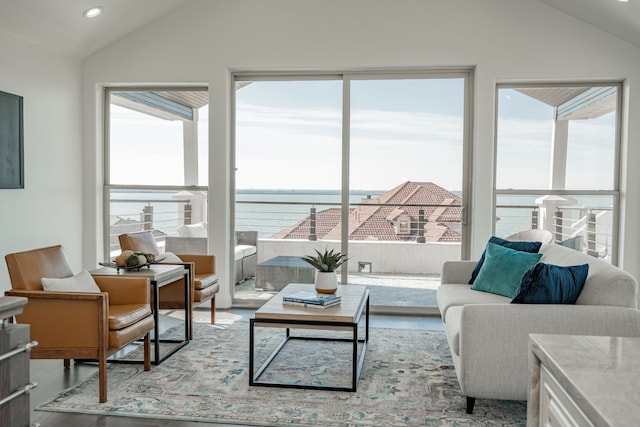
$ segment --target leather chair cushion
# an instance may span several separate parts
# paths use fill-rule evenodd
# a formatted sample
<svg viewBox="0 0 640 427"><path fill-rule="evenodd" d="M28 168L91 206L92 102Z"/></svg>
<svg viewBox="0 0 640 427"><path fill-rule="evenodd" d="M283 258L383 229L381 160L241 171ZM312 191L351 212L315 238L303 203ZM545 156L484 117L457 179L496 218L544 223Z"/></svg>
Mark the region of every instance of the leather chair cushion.
<svg viewBox="0 0 640 427"><path fill-rule="evenodd" d="M197 274L196 272L194 279L195 289L198 290L203 289L218 283L218 275L214 273L215 274Z"/></svg>
<svg viewBox="0 0 640 427"><path fill-rule="evenodd" d="M129 250L138 251L146 253L151 253L157 256L160 255L160 251L156 243L153 233L150 231L145 231L143 232L138 232L119 235L120 246L122 250Z"/></svg>
<svg viewBox="0 0 640 427"><path fill-rule="evenodd" d="M208 287L200 290L196 289L194 293L194 302L202 302L214 297L219 290L219 284L216 282L215 284Z"/></svg>
<svg viewBox="0 0 640 427"><path fill-rule="evenodd" d="M121 348L137 339L153 329L154 325L153 316L149 315L138 322L128 327L121 329L109 331L108 342L109 348Z"/></svg>
<svg viewBox="0 0 640 427"><path fill-rule="evenodd" d="M147 304L125 304L121 305L109 305L109 330L114 331L122 329L132 325L148 316L152 314L151 307Z"/></svg>
<svg viewBox="0 0 640 427"><path fill-rule="evenodd" d="M73 272L65 253L61 245L57 245L50 247L6 255L5 257L10 276L12 288L18 290L43 290L41 280L42 277L57 278L73 277Z"/></svg>

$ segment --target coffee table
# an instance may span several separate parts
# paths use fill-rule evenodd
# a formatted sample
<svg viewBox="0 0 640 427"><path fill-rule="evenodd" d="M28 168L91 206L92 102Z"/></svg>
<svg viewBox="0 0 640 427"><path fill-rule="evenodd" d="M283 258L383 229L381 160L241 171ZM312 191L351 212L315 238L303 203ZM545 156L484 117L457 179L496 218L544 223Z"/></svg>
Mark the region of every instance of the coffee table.
<svg viewBox="0 0 640 427"><path fill-rule="evenodd" d="M343 298L340 304L324 309L285 305L282 301L283 296L304 290L309 291L315 290L313 284L292 283L287 286L259 309L250 320L249 386L264 386L347 391L355 392L362 369L369 338L369 292L364 286L356 285L338 285L337 293ZM260 381L260 377L268 368L271 363L290 340L327 341L340 341L352 343L351 366L351 386L338 386ZM275 349L258 370L254 372L254 344L256 327L281 328L285 329L285 336L283 340ZM351 331L350 337L306 336L292 335L290 329L308 329L332 331ZM364 338L358 338L358 327L364 313ZM358 356L358 343L362 345L359 358Z"/></svg>

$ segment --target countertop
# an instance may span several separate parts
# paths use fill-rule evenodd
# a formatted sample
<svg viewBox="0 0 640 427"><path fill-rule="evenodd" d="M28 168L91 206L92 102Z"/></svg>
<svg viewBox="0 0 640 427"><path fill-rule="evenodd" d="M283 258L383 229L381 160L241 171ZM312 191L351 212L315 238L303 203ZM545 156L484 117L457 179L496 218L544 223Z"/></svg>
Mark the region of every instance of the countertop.
<svg viewBox="0 0 640 427"><path fill-rule="evenodd" d="M531 334L530 339L531 351L569 394L577 405L596 426L616 427L640 426L640 338Z"/></svg>

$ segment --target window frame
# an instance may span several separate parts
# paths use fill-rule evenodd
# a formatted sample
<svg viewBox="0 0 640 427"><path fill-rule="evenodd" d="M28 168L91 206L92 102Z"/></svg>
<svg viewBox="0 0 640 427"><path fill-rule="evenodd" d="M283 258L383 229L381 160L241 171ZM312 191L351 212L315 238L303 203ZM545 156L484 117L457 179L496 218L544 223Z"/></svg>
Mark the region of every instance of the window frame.
<svg viewBox="0 0 640 427"><path fill-rule="evenodd" d="M464 100L462 124L463 136L462 175L462 216L460 232L462 236L460 253L461 259L469 259L471 247L470 242L472 233L470 217L473 188L472 158L474 149L473 142L473 123L474 87L475 67L454 67L411 69L330 70L322 71L231 71L230 80L231 105L230 114L230 132L231 138L230 159L232 171L236 164L236 102L235 91L237 82L258 81L319 80L341 80L343 85L342 112L342 196L341 200L342 218L348 218L350 206L349 198L350 182L350 137L351 81L357 80L458 78L464 80ZM231 174L230 185L232 189L229 193L230 217L230 228L235 231L235 193L236 189L235 174ZM342 221L341 238L341 251L348 254L349 236L349 221ZM346 284L348 272L345 267L341 273L341 281Z"/></svg>
<svg viewBox="0 0 640 427"><path fill-rule="evenodd" d="M621 168L621 132L623 124L622 111L622 104L624 96L624 86L622 81L600 80L587 80L567 82L558 81L552 82L508 82L495 84L495 103L493 171L493 230L492 234L496 234L497 214L497 198L501 195L519 195L544 196L548 195L567 196L609 196L613 199L611 255L611 265L618 265L619 243L620 238L619 234L621 217L620 196ZM529 189L497 188L498 154L499 101L501 89L536 88L573 87L588 87L599 87L610 86L616 88L616 101L615 140L613 166L613 184L611 190Z"/></svg>
<svg viewBox="0 0 640 427"><path fill-rule="evenodd" d="M112 190L141 190L172 191L176 192L183 191L197 191L208 193L208 185L161 185L111 184L110 168L111 162L111 137L110 133L111 125L111 92L134 91L202 91L209 92L208 87L204 86L156 86L105 86L103 89L103 193L103 207L102 211L103 219L103 247L104 261L110 261L111 246L110 243L111 238L110 233L111 226L110 221L111 210L110 207L110 195Z"/></svg>

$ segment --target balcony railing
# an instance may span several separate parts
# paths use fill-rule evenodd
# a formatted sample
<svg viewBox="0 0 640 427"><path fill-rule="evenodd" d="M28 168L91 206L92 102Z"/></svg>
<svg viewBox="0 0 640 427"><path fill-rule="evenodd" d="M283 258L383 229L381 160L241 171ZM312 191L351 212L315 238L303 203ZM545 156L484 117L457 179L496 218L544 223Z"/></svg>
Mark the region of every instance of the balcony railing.
<svg viewBox="0 0 640 427"><path fill-rule="evenodd" d="M427 264L436 259L436 265L428 268L427 274L439 274L439 266L445 259L460 259L460 239L456 239L456 233L460 233L460 216L449 218L448 222L431 220L424 212L448 208L460 210L461 205L422 205L410 204L390 205L370 202L364 203L352 202L351 225L369 214L368 210L382 207L390 212L377 226L386 227L386 231L377 235L375 228L371 233L352 237L349 244L353 262L349 267L350 271L358 271L358 250L364 254L359 258L364 265L372 262L374 271L399 273L402 269L419 274L409 264ZM339 232L322 239L321 227L326 227L318 218L333 208L339 220L340 206L338 202L280 201L275 200L240 200L236 202L236 230L259 230L259 261L278 255L278 251L307 254L312 246L322 248L330 242L339 242ZM597 257L608 259L612 249L612 209L592 206L560 206L553 211L552 222L547 219L542 206L523 204L499 204L496 208L497 221L495 234L501 237L532 228L546 228L553 232L555 242L567 245ZM119 253L118 234L143 230L155 230L158 242L162 246L166 235L177 235L177 226L202 221L206 216L206 198L189 199L184 196L176 197L177 192L132 191L113 193L109 200L110 222L110 253ZM417 255L406 255L409 251L398 248L411 243L421 243L410 250ZM299 233L278 239L296 225L300 224ZM447 233L450 238L435 243L434 236L442 236ZM417 246L431 246L434 253L425 253L430 250L417 249ZM384 251L386 255L374 254L375 251ZM401 267L393 267L393 259Z"/></svg>
<svg viewBox="0 0 640 427"><path fill-rule="evenodd" d="M613 228L613 208L609 207L581 206L582 207L570 206L555 207L551 215L552 220L549 227L545 227L541 220L541 206L529 205L497 205L496 210L497 215L496 236L507 237L516 232L528 229L546 228L553 233L554 243L561 244L586 253L592 256L609 260L612 252Z"/></svg>

